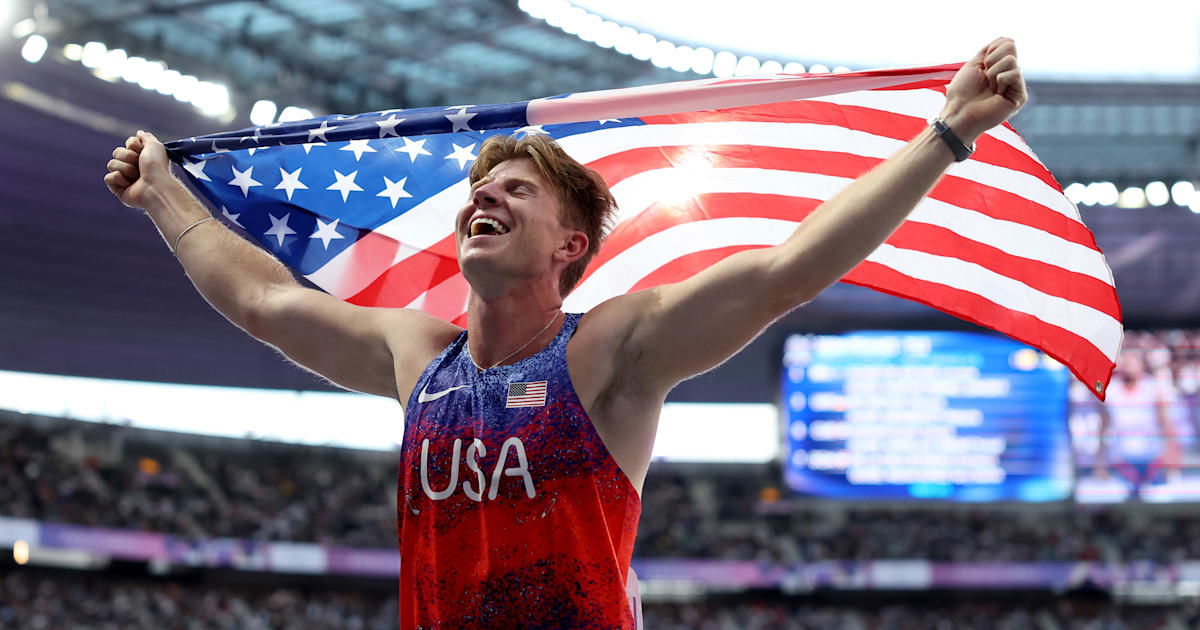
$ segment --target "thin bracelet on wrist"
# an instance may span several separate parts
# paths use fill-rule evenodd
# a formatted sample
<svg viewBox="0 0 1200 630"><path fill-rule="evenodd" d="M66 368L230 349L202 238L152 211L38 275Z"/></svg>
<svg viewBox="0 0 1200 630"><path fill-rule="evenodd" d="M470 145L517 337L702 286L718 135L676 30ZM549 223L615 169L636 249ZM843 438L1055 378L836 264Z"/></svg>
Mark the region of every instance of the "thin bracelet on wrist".
<svg viewBox="0 0 1200 630"><path fill-rule="evenodd" d="M215 220L216 217L210 216L194 223L185 228L180 233L176 238L174 246L171 250L173 254L177 253L180 241L185 234L197 226L209 220Z"/></svg>

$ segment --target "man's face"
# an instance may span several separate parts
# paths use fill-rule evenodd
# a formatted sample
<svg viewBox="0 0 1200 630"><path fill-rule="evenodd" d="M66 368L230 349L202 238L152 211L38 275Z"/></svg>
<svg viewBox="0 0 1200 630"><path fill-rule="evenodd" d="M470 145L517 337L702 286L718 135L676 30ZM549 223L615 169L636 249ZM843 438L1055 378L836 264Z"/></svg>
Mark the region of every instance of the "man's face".
<svg viewBox="0 0 1200 630"><path fill-rule="evenodd" d="M492 278L513 278L543 274L552 271L552 256L566 235L572 232L560 222L560 204L555 190L540 174L530 159L520 158L500 163L474 185L468 200L456 217L456 240L460 267L471 284L490 283Z"/></svg>

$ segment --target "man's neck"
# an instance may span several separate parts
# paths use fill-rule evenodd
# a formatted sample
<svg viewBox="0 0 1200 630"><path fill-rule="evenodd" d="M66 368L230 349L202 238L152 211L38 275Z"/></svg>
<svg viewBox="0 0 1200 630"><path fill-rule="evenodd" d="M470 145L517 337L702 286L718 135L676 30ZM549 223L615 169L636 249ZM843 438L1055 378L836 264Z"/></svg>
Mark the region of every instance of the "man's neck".
<svg viewBox="0 0 1200 630"><path fill-rule="evenodd" d="M561 325L550 323L557 317L563 301L557 291L535 290L529 289L522 291L518 290L490 299L484 299L473 292L469 300L467 313L469 351L477 366L487 369L498 362L510 363L532 355L541 350L557 333Z"/></svg>

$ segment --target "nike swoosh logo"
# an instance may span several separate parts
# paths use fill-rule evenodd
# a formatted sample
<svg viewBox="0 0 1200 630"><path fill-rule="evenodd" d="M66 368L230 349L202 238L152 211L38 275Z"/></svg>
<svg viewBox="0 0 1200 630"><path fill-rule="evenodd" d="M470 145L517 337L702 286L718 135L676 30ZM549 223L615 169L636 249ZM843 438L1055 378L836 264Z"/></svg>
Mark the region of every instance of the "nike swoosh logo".
<svg viewBox="0 0 1200 630"><path fill-rule="evenodd" d="M427 394L427 384L418 395L418 403L424 403L436 400L449 394L456 390L468 387L468 385L464 385L454 386L444 390L431 394Z"/></svg>

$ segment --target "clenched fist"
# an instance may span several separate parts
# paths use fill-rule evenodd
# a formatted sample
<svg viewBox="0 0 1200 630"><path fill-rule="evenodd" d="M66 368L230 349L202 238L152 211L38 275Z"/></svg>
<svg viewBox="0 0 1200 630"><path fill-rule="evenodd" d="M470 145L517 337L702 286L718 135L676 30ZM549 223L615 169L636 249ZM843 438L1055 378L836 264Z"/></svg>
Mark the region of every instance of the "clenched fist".
<svg viewBox="0 0 1200 630"><path fill-rule="evenodd" d="M1024 104L1028 97L1023 77L1017 62L1015 43L1011 38L1000 37L993 41L982 49L955 74L947 89L947 103L941 115L966 144L971 144L983 133L1006 120Z"/></svg>
<svg viewBox="0 0 1200 630"><path fill-rule="evenodd" d="M114 149L104 180L110 190L124 205L135 208L145 209L156 188L170 182L173 178L169 169L169 162L166 151L162 143L150 133L138 130L137 135L128 138L124 146Z"/></svg>

